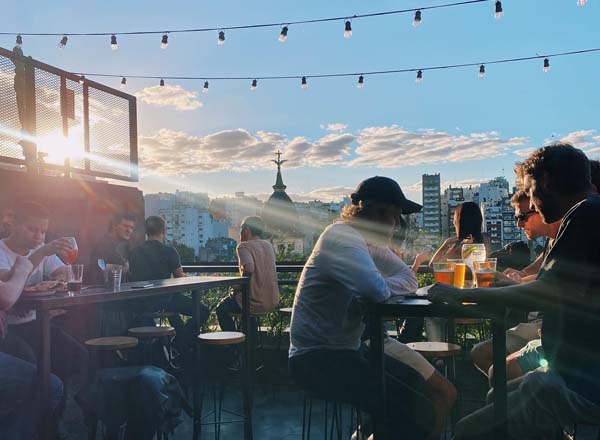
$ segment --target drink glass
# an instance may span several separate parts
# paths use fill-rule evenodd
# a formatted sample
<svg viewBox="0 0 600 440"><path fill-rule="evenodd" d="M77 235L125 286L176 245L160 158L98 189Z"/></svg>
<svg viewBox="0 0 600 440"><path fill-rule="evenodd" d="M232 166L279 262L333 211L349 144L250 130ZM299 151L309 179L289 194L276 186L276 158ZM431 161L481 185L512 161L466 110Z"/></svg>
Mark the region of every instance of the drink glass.
<svg viewBox="0 0 600 440"><path fill-rule="evenodd" d="M112 291L120 290L121 284L123 266L119 265L111 264L106 264L105 279L108 288L114 290Z"/></svg>
<svg viewBox="0 0 600 440"><path fill-rule="evenodd" d="M487 254L486 249L484 244L463 244L461 251L463 261L470 270L473 275L472 279L474 284L476 283L476 278L474 274L474 261L485 261Z"/></svg>
<svg viewBox="0 0 600 440"><path fill-rule="evenodd" d="M454 286L459 288L463 288L465 284L466 266L465 262L459 261L461 262L455 262L454 265L454 279L453 284Z"/></svg>
<svg viewBox="0 0 600 440"><path fill-rule="evenodd" d="M67 285L68 295L72 296L77 293L81 290L83 274L83 270L84 266L82 265L69 265L67 271L68 275L67 280Z"/></svg>
<svg viewBox="0 0 600 440"><path fill-rule="evenodd" d="M65 239L69 241L71 248L71 250L67 252L64 252L60 254L60 258L62 259L65 264L70 265L75 262L78 256L78 248L77 243L74 237L65 237Z"/></svg>
<svg viewBox="0 0 600 440"><path fill-rule="evenodd" d="M435 278L436 282L446 284L452 285L454 281L454 263L442 262L440 263L433 263L434 273Z"/></svg>
<svg viewBox="0 0 600 440"><path fill-rule="evenodd" d="M497 258L489 258L482 262L478 261L474 262L475 274L477 286L483 288L490 287L495 280L496 274Z"/></svg>

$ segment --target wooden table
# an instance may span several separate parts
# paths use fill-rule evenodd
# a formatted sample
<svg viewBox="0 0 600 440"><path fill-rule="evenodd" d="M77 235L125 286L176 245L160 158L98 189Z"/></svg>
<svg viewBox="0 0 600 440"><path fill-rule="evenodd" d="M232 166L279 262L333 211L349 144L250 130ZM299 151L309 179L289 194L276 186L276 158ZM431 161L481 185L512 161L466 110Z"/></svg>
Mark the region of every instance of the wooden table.
<svg viewBox="0 0 600 440"><path fill-rule="evenodd" d="M246 334L245 349L245 363L243 383L244 429L244 439L252 440L252 410L253 346L252 335L249 316L248 277L234 277L194 276L161 280L142 281L131 283L123 283L120 289L115 291L104 288L87 288L74 295L62 294L56 294L48 297L28 298L21 298L19 304L25 307L36 310L39 335L41 342L41 351L38 361L38 373L41 389L41 397L44 403L49 402L50 367L51 363L50 314L52 310L92 304L105 303L155 297L191 291L194 305L193 316L196 332L199 332L198 318L200 311L200 296L203 291L215 288L226 288L234 286L240 286L242 290L242 321L245 326L244 330ZM44 438L48 438L49 430L50 415L47 413L45 422L42 426ZM197 394L199 386L195 382L194 387L194 411L196 411ZM151 284L151 287L133 289L133 286L143 286ZM194 439L199 427L194 426Z"/></svg>
<svg viewBox="0 0 600 440"><path fill-rule="evenodd" d="M507 402L506 365L505 361L506 353L506 328L505 309L492 309L473 304L454 305L440 304L434 304L423 298L407 298L393 297L384 303L366 303L370 326L370 340L371 356L370 360L374 370L376 383L382 397L382 401L386 403L386 390L384 376L383 327L383 321L400 317L432 317L459 318L470 317L487 318L492 320L494 381L494 415L495 419L494 440L505 440L507 429ZM390 433L386 432L386 404L382 413L373 415L374 429L374 440L382 440L391 438Z"/></svg>

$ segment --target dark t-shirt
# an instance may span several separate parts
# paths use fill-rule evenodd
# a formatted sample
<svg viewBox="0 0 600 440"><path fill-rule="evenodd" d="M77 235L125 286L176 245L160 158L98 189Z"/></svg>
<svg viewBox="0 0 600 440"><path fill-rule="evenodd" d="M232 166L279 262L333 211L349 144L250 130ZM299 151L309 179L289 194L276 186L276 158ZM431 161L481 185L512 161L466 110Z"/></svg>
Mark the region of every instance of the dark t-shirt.
<svg viewBox="0 0 600 440"><path fill-rule="evenodd" d="M594 402L600 402L600 222L600 196L592 196L574 206L563 218L556 240L549 250L539 274L538 279L543 282L543 291L539 293L547 299L544 315L542 342L550 367L561 374L570 388Z"/></svg>
<svg viewBox="0 0 600 440"><path fill-rule="evenodd" d="M132 281L137 281L163 279L171 278L174 271L181 266L180 258L176 249L172 247L155 240L148 240L141 245L130 252L129 259L131 278Z"/></svg>
<svg viewBox="0 0 600 440"><path fill-rule="evenodd" d="M101 259L107 264L125 265L128 259L128 242L124 240L115 240L110 234L106 234L97 242L90 255L90 261L89 268L87 269L89 280L94 283L102 283L104 280L104 275L98 264L98 260ZM125 277L122 281L126 281Z"/></svg>

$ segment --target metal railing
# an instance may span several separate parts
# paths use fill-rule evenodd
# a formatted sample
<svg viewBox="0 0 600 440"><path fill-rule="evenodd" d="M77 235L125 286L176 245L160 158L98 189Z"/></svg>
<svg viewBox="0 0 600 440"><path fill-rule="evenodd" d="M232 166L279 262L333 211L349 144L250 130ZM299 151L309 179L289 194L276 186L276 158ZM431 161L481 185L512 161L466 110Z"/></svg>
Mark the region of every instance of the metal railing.
<svg viewBox="0 0 600 440"><path fill-rule="evenodd" d="M131 181L138 181L137 110L136 97L22 55L21 50L16 47L12 52L0 47L0 163L26 166L28 171L40 172L53 169L68 176L72 173L91 176Z"/></svg>

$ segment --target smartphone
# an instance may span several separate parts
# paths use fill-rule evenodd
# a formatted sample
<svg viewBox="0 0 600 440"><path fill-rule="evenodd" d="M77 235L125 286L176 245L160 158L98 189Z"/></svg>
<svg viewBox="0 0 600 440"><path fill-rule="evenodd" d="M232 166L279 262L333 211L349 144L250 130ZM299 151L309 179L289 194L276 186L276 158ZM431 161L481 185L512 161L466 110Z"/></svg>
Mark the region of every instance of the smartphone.
<svg viewBox="0 0 600 440"><path fill-rule="evenodd" d="M144 285L132 285L131 288L134 289L142 289L152 287L155 285L153 284L148 284Z"/></svg>

